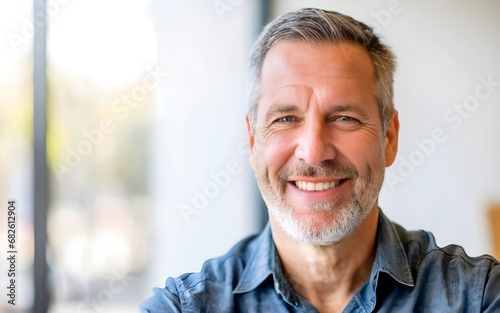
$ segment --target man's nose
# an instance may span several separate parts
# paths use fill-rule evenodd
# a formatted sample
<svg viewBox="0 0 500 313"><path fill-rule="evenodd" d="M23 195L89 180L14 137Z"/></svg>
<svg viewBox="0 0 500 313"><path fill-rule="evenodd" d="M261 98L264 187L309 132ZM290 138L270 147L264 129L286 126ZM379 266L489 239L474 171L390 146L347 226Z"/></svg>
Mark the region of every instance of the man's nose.
<svg viewBox="0 0 500 313"><path fill-rule="evenodd" d="M326 160L331 160L335 158L336 152L333 143L332 133L328 126L323 123L316 121L317 122L306 123L300 133L295 151L295 156L299 159L305 162L311 166L317 166Z"/></svg>

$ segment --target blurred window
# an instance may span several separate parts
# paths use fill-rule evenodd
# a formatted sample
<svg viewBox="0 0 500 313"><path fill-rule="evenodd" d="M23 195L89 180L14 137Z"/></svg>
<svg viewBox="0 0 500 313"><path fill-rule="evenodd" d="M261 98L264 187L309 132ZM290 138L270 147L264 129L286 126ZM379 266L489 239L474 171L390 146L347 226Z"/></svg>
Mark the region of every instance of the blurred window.
<svg viewBox="0 0 500 313"><path fill-rule="evenodd" d="M33 303L33 243L32 186L33 179L32 164L32 101L32 42L33 34L32 13L32 0L19 0L17 1L0 1L0 158L0 197L2 206L0 220L0 245L5 254L7 246L7 219L6 212L8 199L16 201L16 250L18 251L16 261L16 310L28 310ZM7 280L7 263L3 259L0 264L2 288ZM0 303L0 311L5 312L12 308L4 294Z"/></svg>
<svg viewBox="0 0 500 313"><path fill-rule="evenodd" d="M140 288L140 274L146 263L148 203L148 159L152 98L163 77L159 75L156 66L157 51L155 31L148 16L148 1L134 0L120 1L116 0L100 1L95 0L58 2L54 0L50 3L49 23L47 39L48 112L47 149L51 191L47 225L48 239L47 259L50 270L50 292L53 298L49 312L108 312L111 307L121 312L136 312L138 301L135 288Z"/></svg>

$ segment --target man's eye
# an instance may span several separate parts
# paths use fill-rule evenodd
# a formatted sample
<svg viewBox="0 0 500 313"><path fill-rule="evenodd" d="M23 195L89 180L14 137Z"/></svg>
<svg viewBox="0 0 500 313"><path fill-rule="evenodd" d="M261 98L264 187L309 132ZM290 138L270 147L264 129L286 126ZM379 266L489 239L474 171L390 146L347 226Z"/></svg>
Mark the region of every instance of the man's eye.
<svg viewBox="0 0 500 313"><path fill-rule="evenodd" d="M337 121L346 122L352 122L355 120L351 117L347 116L339 116L338 118L337 116Z"/></svg>
<svg viewBox="0 0 500 313"><path fill-rule="evenodd" d="M340 129L348 130L352 130L357 129L360 125L361 124L359 120L355 118L347 116L338 116L333 120L335 126Z"/></svg>
<svg viewBox="0 0 500 313"><path fill-rule="evenodd" d="M288 123L296 121L294 120L296 119L292 116L285 116L283 117L279 118L275 121L277 122L280 123Z"/></svg>
<svg viewBox="0 0 500 313"><path fill-rule="evenodd" d="M335 120L342 122L358 122L358 120L354 118L347 116L340 116Z"/></svg>

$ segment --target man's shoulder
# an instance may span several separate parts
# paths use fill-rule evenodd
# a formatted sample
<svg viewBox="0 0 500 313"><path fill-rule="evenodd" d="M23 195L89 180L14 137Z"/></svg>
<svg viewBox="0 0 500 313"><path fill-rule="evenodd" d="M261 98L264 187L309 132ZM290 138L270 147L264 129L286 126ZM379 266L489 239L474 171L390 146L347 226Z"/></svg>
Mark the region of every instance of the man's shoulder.
<svg viewBox="0 0 500 313"><path fill-rule="evenodd" d="M435 272L445 273L443 272L451 273L452 272L458 276L465 279L480 276L487 278L494 268L497 272L500 267L500 262L490 255L483 255L475 257L468 255L462 246L456 244L452 244L441 247L437 245L434 235L431 232L422 230L413 231L409 231L397 224L393 223L395 229L406 253L407 259L414 276L419 272L425 272L429 275L437 274Z"/></svg>
<svg viewBox="0 0 500 313"><path fill-rule="evenodd" d="M485 260L490 261L494 265L500 263L493 257L487 254L477 257L472 257L467 254L462 246L456 244L452 244L441 247L437 245L434 235L431 232L422 230L407 230L398 224L392 223L401 242L409 257L420 259L433 256L438 256L445 259L462 259L466 262L472 265Z"/></svg>
<svg viewBox="0 0 500 313"><path fill-rule="evenodd" d="M224 255L206 260L199 272L185 273L173 279L180 293L193 288L204 282L208 281L214 283L226 283L234 278L238 278L242 273L252 255L258 247L258 242L261 240L260 235L251 235L239 241Z"/></svg>
<svg viewBox="0 0 500 313"><path fill-rule="evenodd" d="M414 311L418 307L420 311L431 312L437 310L441 312L500 312L500 267L499 262L489 255L474 257L469 256L461 246L455 244L442 247L438 246L432 233L424 230L409 231L383 217L381 225L379 244L382 248L383 258L379 260L382 270L389 275L378 276L384 279L392 276L391 283L385 279L383 284L379 284L380 294L386 294L385 298L378 299L381 307L391 307L397 303L409 311ZM400 303L400 299L405 299L404 305Z"/></svg>
<svg viewBox="0 0 500 313"><path fill-rule="evenodd" d="M205 261L199 272L186 273L176 277L168 277L164 288L154 288L152 297L141 304L141 312L180 312L184 310L198 311L221 312L231 311L233 303L231 299L233 291L240 281L249 263L255 262L256 255L266 255L265 249L271 239L268 226L260 234L250 236L238 242L224 255Z"/></svg>

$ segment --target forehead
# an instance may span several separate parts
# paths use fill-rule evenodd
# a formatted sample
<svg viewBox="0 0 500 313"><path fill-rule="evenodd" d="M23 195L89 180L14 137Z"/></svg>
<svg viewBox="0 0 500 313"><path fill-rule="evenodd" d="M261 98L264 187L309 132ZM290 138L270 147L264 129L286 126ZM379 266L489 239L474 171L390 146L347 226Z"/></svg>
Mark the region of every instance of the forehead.
<svg viewBox="0 0 500 313"><path fill-rule="evenodd" d="M363 47L351 42L315 44L299 41L282 41L273 46L268 52L264 60L261 75L261 97L258 105L264 108L277 101L297 101L306 100L313 95L318 99L330 102L340 101L358 103L375 102L375 78L373 64L368 53Z"/></svg>
<svg viewBox="0 0 500 313"><path fill-rule="evenodd" d="M349 73L355 72L360 70L367 71L373 74L373 65L367 50L358 44L351 42L329 43L313 43L297 40L283 40L272 46L267 53L264 59L263 68L263 74L266 68L277 66L287 67L291 66L299 70L308 70L313 73L319 69ZM313 67L320 64L320 68Z"/></svg>

